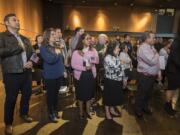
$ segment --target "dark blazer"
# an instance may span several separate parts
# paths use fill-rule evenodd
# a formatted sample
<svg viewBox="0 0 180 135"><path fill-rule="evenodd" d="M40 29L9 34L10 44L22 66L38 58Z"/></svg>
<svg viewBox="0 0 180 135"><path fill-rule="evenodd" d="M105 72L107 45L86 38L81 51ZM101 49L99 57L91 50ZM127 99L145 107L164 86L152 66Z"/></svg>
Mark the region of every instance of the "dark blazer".
<svg viewBox="0 0 180 135"><path fill-rule="evenodd" d="M176 73L174 74L179 73L180 73L180 38L176 38L172 44L170 51L170 52L167 63L166 70L167 74L172 73Z"/></svg>
<svg viewBox="0 0 180 135"><path fill-rule="evenodd" d="M22 46L21 48L18 44L18 41L14 35L8 31L7 31L0 33L0 55L2 67L2 72L5 73L22 73L24 70L23 66L23 62L21 54L23 51ZM29 40L25 37L21 35L20 36L25 47L27 58L28 61L32 55L33 51L33 49Z"/></svg>
<svg viewBox="0 0 180 135"><path fill-rule="evenodd" d="M133 49L131 42L128 42L124 41L121 46L127 46L128 50L128 53L130 57L131 57L131 56Z"/></svg>
<svg viewBox="0 0 180 135"><path fill-rule="evenodd" d="M38 45L39 44L34 44L36 45L33 45L34 50L36 50L40 49Z"/></svg>

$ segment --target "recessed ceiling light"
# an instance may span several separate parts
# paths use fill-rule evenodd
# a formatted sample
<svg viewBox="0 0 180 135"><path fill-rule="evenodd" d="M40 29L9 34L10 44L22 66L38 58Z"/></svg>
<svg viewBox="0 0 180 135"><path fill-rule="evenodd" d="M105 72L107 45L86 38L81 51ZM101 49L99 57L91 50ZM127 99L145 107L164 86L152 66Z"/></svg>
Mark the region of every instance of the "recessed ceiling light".
<svg viewBox="0 0 180 135"><path fill-rule="evenodd" d="M116 2L113 4L116 6L119 4Z"/></svg>
<svg viewBox="0 0 180 135"><path fill-rule="evenodd" d="M134 6L134 3L131 3L130 5L131 7Z"/></svg>

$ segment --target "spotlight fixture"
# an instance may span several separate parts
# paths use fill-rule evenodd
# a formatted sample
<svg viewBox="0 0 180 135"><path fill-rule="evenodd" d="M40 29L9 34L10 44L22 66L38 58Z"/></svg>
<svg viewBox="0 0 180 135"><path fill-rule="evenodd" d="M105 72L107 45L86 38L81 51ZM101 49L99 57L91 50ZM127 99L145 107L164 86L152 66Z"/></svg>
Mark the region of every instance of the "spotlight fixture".
<svg viewBox="0 0 180 135"><path fill-rule="evenodd" d="M115 1L114 6L117 6L119 4L116 2Z"/></svg>
<svg viewBox="0 0 180 135"><path fill-rule="evenodd" d="M131 3L130 6L133 7L134 5L134 3Z"/></svg>
<svg viewBox="0 0 180 135"><path fill-rule="evenodd" d="M86 3L86 0L82 0L82 3Z"/></svg>

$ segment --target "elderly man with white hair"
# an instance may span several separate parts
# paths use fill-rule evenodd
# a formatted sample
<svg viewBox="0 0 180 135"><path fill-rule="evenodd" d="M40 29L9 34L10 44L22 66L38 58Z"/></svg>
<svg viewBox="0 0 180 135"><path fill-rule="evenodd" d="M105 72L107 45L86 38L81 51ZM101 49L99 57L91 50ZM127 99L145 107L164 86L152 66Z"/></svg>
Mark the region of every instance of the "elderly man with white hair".
<svg viewBox="0 0 180 135"><path fill-rule="evenodd" d="M104 53L106 48L106 45L108 40L108 36L105 34L99 34L98 38L98 42L96 46L96 50L100 53Z"/></svg>
<svg viewBox="0 0 180 135"><path fill-rule="evenodd" d="M96 47L95 47L98 53L99 57L99 63L96 68L97 68L97 72L100 73L100 76L105 76L103 75L104 73L102 69L104 69L103 62L104 64L104 58L106 50L108 43L108 36L105 34L99 34L98 39L98 41Z"/></svg>

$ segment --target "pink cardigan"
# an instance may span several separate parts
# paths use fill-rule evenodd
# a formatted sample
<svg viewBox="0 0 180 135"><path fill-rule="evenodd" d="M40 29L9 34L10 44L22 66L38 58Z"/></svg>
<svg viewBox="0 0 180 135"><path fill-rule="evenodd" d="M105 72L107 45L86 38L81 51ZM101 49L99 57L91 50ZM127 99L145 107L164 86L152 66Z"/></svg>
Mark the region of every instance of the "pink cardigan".
<svg viewBox="0 0 180 135"><path fill-rule="evenodd" d="M82 56L77 52L79 51L74 51L72 57L71 61L71 65L74 70L74 77L78 80L79 80L81 75L82 71L86 71L86 67L84 66L83 65L83 56ZM84 57L94 57L94 59L90 61L93 63L92 72L95 79L96 76L96 68L95 64L98 64L99 63L99 59L97 51L93 48L92 50L87 51L84 55Z"/></svg>

